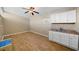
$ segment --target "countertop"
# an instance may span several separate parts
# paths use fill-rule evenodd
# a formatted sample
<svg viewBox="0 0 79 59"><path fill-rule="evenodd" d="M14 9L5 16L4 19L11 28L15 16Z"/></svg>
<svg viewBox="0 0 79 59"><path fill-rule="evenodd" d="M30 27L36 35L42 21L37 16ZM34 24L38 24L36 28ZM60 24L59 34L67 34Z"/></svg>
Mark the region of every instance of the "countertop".
<svg viewBox="0 0 79 59"><path fill-rule="evenodd" d="M79 35L79 32L78 32L74 30L62 29L51 29L51 31L54 31L66 33Z"/></svg>

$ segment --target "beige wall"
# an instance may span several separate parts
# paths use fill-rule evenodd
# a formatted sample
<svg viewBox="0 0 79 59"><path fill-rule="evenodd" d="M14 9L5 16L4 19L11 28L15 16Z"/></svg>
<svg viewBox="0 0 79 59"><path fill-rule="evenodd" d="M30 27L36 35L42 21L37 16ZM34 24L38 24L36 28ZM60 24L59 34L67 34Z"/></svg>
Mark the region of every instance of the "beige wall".
<svg viewBox="0 0 79 59"><path fill-rule="evenodd" d="M48 32L50 28L49 19L50 18L46 18L38 16L36 17L32 17L30 20L30 28L32 32L35 32L41 34L45 36L48 36Z"/></svg>
<svg viewBox="0 0 79 59"><path fill-rule="evenodd" d="M39 33L43 35L48 36L49 29L54 28L55 30L55 28L59 29L61 27L65 29L69 29L79 31L79 8L77 8L77 22L74 24L51 24L49 23L50 19L48 16L48 18L44 17L40 17L36 16L37 17L33 17L30 19L30 23L31 31Z"/></svg>
<svg viewBox="0 0 79 59"><path fill-rule="evenodd" d="M27 18L21 16L15 15L17 14L7 13L6 12L2 14L3 18L4 18L4 22L5 34L11 34L21 32L28 31L28 25L29 23Z"/></svg>
<svg viewBox="0 0 79 59"><path fill-rule="evenodd" d="M4 33L4 29L3 20L1 16L0 17L0 35L1 37Z"/></svg>

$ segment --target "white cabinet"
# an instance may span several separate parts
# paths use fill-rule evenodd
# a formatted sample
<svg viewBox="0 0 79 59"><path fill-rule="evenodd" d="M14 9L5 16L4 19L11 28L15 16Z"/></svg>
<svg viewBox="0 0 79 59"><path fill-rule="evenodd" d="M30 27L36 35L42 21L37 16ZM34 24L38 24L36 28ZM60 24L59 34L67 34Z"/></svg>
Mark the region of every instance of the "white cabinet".
<svg viewBox="0 0 79 59"><path fill-rule="evenodd" d="M69 40L66 33L60 33L60 32L58 33L62 36L59 37L60 41L60 43L66 46L69 46Z"/></svg>
<svg viewBox="0 0 79 59"><path fill-rule="evenodd" d="M76 10L72 10L70 11L63 12L59 13L53 14L50 16L50 23L75 23L76 21Z"/></svg>
<svg viewBox="0 0 79 59"><path fill-rule="evenodd" d="M51 40L55 42L60 42L62 40L59 39L61 36L59 32L57 32L49 31L49 40Z"/></svg>
<svg viewBox="0 0 79 59"><path fill-rule="evenodd" d="M69 23L72 23L76 22L76 10L72 10L72 11L67 12L67 21L69 21Z"/></svg>
<svg viewBox="0 0 79 59"><path fill-rule="evenodd" d="M59 39L59 33L57 32L53 32L53 41L57 42L61 41Z"/></svg>
<svg viewBox="0 0 79 59"><path fill-rule="evenodd" d="M52 31L49 31L49 40L56 42L59 42L59 40L58 37L59 39L59 34L56 33Z"/></svg>
<svg viewBox="0 0 79 59"><path fill-rule="evenodd" d="M64 23L68 21L66 21L67 19L67 13L65 12L61 13L60 13L56 15L56 23Z"/></svg>
<svg viewBox="0 0 79 59"><path fill-rule="evenodd" d="M53 31L49 31L49 40L53 40Z"/></svg>
<svg viewBox="0 0 79 59"><path fill-rule="evenodd" d="M78 43L79 39L78 41L78 35L65 33L53 31L49 31L49 40L56 42L63 45L73 49L78 50L79 46L78 48L79 45L79 41Z"/></svg>
<svg viewBox="0 0 79 59"><path fill-rule="evenodd" d="M70 35L69 40L70 38L69 43L70 48L74 48L72 49L78 50L78 42L79 44L78 39L78 35Z"/></svg>

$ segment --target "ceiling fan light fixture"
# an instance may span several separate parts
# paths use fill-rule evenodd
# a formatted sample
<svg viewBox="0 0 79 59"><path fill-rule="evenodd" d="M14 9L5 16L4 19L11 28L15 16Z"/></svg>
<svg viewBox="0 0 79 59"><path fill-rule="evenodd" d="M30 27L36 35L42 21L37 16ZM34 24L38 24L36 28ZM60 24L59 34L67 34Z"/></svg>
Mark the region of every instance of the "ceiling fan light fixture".
<svg viewBox="0 0 79 59"><path fill-rule="evenodd" d="M31 13L31 15L34 15L34 13L39 14L39 12L35 10L35 7L30 7L28 8L22 8L28 11L24 12L27 13Z"/></svg>

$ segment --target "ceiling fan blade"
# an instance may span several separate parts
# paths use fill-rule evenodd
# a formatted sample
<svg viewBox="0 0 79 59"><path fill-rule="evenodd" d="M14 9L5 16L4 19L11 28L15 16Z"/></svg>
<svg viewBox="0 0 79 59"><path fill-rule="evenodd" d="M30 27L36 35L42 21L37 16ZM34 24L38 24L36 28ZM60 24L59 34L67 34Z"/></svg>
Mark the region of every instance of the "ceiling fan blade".
<svg viewBox="0 0 79 59"><path fill-rule="evenodd" d="M38 14L40 13L36 11L32 11L34 12Z"/></svg>
<svg viewBox="0 0 79 59"><path fill-rule="evenodd" d="M28 11L24 12L26 13L30 12Z"/></svg>

